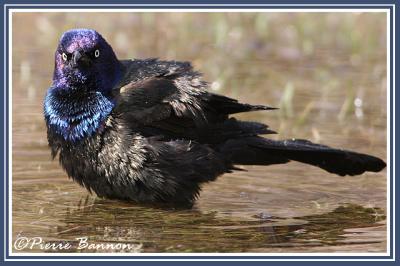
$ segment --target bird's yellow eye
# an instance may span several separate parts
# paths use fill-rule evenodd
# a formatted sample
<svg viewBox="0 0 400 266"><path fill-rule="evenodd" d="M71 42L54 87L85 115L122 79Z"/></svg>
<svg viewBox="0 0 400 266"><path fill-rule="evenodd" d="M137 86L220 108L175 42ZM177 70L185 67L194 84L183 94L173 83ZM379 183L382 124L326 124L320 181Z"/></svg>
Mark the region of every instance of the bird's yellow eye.
<svg viewBox="0 0 400 266"><path fill-rule="evenodd" d="M97 59L100 55L100 53L99 49L96 49L94 53L94 55Z"/></svg>
<svg viewBox="0 0 400 266"><path fill-rule="evenodd" d="M67 61L68 57L66 53L62 53L62 59L65 61Z"/></svg>

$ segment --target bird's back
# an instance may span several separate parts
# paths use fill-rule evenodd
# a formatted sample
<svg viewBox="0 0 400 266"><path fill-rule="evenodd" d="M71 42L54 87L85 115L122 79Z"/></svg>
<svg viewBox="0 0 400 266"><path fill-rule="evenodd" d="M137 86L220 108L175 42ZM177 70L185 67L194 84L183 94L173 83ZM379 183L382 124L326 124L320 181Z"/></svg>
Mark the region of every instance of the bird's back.
<svg viewBox="0 0 400 266"><path fill-rule="evenodd" d="M124 64L125 74L121 81L114 89L117 105L115 109L115 114L120 117L124 117L125 123L132 125L132 129L147 137L155 136L162 137L166 140L183 139L194 141L205 144L217 145L231 138L273 133L266 125L256 122L238 121L229 115L241 112L275 109L267 106L244 104L228 97L207 92L207 83L202 80L201 74L193 69L190 63L174 61L160 61L156 59L148 59L146 60L128 60L120 61Z"/></svg>

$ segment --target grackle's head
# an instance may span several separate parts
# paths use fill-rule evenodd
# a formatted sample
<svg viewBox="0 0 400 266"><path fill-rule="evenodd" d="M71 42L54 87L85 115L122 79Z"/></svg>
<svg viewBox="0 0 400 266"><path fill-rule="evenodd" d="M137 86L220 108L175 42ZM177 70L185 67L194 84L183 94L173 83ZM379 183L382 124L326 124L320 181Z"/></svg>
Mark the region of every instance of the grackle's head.
<svg viewBox="0 0 400 266"><path fill-rule="evenodd" d="M114 103L112 97L112 89L120 79L122 75L122 65L115 55L111 47L99 33L94 30L88 29L75 29L65 32L61 37L55 55L55 67L53 77L53 83L47 92L44 103L44 114L48 127L53 129L57 134L62 136L66 141L77 141L98 131L114 107Z"/></svg>
<svg viewBox="0 0 400 266"><path fill-rule="evenodd" d="M116 56L112 48L100 34L94 30L90 29L73 29L65 32L61 37L55 55L55 67L53 77L53 86L65 89L83 88L103 92L109 92L114 84L120 79L121 69L121 65Z"/></svg>

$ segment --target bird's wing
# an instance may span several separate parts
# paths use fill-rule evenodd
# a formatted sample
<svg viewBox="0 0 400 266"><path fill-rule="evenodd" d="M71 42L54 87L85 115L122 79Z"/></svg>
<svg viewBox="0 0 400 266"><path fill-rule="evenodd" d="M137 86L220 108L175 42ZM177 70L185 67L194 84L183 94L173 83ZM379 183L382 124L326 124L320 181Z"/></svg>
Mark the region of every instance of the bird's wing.
<svg viewBox="0 0 400 266"><path fill-rule="evenodd" d="M138 128L146 128L146 130L162 129L178 135L183 134L183 136L192 134L196 134L203 129L218 128L225 130L222 125L226 124L230 130L239 130L243 131L243 127L249 132L257 128L260 134L272 132L266 130L267 126L254 123L251 125L244 122L236 123L227 117L231 114L242 112L273 109L269 107L260 105L253 105L241 103L234 99L224 96L211 93L206 91L206 83L201 80L199 73L192 71L190 64L186 63L182 66L173 68L169 67L164 71L158 71L156 75L132 81L120 87L117 104L116 111Z"/></svg>

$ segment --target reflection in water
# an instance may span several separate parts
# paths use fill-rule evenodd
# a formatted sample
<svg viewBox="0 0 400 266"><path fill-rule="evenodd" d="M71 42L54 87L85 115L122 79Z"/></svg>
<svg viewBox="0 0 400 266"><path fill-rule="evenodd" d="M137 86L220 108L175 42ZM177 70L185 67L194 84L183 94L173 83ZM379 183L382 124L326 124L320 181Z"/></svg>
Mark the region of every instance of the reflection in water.
<svg viewBox="0 0 400 266"><path fill-rule="evenodd" d="M94 199L87 197L78 204L77 209L64 211L54 231L50 231L45 241L60 240L71 242L74 247L66 252L96 252L96 250L77 250L78 242L77 237L88 237L88 243L94 244L107 243L129 243L133 245L139 245L142 252L245 252L255 248L282 247L309 247L313 246L374 243L378 241L371 239L366 241L355 237L354 242L344 242L347 229L360 229L359 233L353 230L353 234L361 234L365 228L382 226L379 222L385 220L385 216L380 208L366 208L353 204L349 204L341 206L328 213L304 216L287 219L276 217L266 217L259 215L240 220L217 217L216 212L203 213L197 210L171 210L143 207L114 201ZM97 252L110 252L110 250L97 250Z"/></svg>

